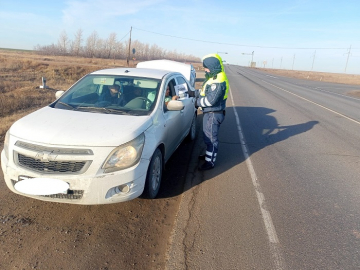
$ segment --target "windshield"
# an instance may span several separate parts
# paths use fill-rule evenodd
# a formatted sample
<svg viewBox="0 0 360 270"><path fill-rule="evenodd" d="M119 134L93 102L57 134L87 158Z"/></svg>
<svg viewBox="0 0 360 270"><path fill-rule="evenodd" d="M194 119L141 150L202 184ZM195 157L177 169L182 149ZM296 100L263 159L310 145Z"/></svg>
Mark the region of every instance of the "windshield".
<svg viewBox="0 0 360 270"><path fill-rule="evenodd" d="M101 75L87 75L76 83L67 91L63 95L63 96L52 105L54 108L70 110L87 111L98 113L125 114L134 115L149 115L155 106L161 82L159 79L136 77Z"/></svg>

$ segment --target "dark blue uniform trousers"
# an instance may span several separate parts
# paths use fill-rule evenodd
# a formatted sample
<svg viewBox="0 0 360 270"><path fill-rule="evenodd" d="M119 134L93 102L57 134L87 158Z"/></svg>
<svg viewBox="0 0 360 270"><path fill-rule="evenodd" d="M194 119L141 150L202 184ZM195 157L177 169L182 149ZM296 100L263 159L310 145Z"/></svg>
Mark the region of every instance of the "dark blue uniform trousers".
<svg viewBox="0 0 360 270"><path fill-rule="evenodd" d="M205 161L210 162L214 165L216 158L218 150L218 134L221 123L223 122L225 117L222 111L220 112L208 112L204 113L203 118L203 134L204 142L206 146Z"/></svg>

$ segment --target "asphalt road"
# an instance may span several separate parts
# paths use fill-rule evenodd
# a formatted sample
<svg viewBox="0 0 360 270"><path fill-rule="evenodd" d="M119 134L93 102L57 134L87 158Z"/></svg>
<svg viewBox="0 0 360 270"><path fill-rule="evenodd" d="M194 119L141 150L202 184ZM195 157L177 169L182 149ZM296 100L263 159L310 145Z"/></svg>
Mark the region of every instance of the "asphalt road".
<svg viewBox="0 0 360 270"><path fill-rule="evenodd" d="M227 117L221 128L219 152L216 166L213 170L202 173L197 172L195 166L191 167L193 173L187 183L188 187L183 195L173 232L171 245L168 254L167 269L360 269L360 144L360 100L346 95L352 91L360 91L359 86L324 83L273 76L263 72L235 66L227 66L226 70L230 83L231 93L227 102Z"/></svg>
<svg viewBox="0 0 360 270"><path fill-rule="evenodd" d="M70 205L44 202L12 194L7 188L0 172L0 269L187 269L360 269L360 188L359 173L360 100L346 95L352 91L359 91L360 87L284 78L237 66L226 66L231 89L227 103L227 115L220 131L220 147L216 167L211 171L199 172L197 155L204 149L200 129L196 142L182 144L167 164L159 198L155 200L136 199L129 202L111 205L91 206ZM198 118L199 123L202 118L201 112Z"/></svg>

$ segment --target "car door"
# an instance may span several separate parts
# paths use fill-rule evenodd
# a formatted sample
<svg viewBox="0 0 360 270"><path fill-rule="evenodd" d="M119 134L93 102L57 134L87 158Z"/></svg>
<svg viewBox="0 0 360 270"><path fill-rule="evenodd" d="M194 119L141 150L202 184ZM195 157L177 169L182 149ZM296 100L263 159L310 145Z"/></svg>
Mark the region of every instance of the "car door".
<svg viewBox="0 0 360 270"><path fill-rule="evenodd" d="M161 92L161 97L160 101L161 101L163 105L164 125L165 136L164 139L166 149L165 156L166 161L176 149L180 143L182 139L183 133L183 123L182 125L184 113L183 111L170 111L166 109L165 102L165 97L166 87L169 85L171 91L171 95L175 95L175 84L176 86L175 76L169 78L163 86L164 86Z"/></svg>
<svg viewBox="0 0 360 270"><path fill-rule="evenodd" d="M193 117L195 112L195 109L194 98L189 97L186 93L185 97L181 97L180 100L184 105L184 109L181 111L182 115L182 119L181 123L182 127L182 139L187 135L190 128ZM185 92L190 91L190 88L187 81L186 80L182 75L178 75L176 78L176 83L175 89L178 95L179 91L181 93Z"/></svg>

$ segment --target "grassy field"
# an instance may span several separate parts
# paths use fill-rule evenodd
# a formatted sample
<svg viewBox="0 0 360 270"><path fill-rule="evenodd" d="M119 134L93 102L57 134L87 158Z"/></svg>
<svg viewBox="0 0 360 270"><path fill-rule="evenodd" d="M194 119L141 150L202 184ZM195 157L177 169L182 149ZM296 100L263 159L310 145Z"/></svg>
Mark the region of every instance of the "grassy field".
<svg viewBox="0 0 360 270"><path fill-rule="evenodd" d="M121 60L90 58L81 58L66 56L49 56L39 55L32 51L24 51L5 49L0 49L0 144L3 140L6 132L14 121L52 102L55 98L55 91L38 88L41 84L41 78L46 77L48 86L54 89L62 90L66 90L75 82L83 76L88 73L99 69L126 66L126 60ZM260 69L273 74L313 80L354 84L360 84L360 75L335 74L327 73L292 71L269 69ZM198 78L204 78L201 63L195 63L194 66L198 73ZM196 83L196 87L200 88L202 83L201 79ZM136 66L137 62L130 61L130 67Z"/></svg>
<svg viewBox="0 0 360 270"><path fill-rule="evenodd" d="M304 79L308 80L328 82L337 83L360 85L360 75L349 74L333 73L316 72L310 71L285 70L281 69L271 69L259 68L259 70L278 75L289 77Z"/></svg>

